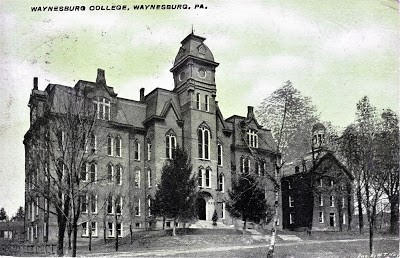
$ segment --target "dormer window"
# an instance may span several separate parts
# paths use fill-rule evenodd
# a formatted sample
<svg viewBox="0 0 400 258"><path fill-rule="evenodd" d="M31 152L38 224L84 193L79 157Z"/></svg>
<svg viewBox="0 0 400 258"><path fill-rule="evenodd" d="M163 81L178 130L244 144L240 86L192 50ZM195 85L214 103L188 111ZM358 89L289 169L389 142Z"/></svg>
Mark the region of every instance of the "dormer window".
<svg viewBox="0 0 400 258"><path fill-rule="evenodd" d="M100 97L98 97L94 99L94 110L96 113L96 118L104 120L110 120L110 102L108 99Z"/></svg>
<svg viewBox="0 0 400 258"><path fill-rule="evenodd" d="M258 138L257 131L252 129L248 129L247 132L247 140L249 147L258 148Z"/></svg>

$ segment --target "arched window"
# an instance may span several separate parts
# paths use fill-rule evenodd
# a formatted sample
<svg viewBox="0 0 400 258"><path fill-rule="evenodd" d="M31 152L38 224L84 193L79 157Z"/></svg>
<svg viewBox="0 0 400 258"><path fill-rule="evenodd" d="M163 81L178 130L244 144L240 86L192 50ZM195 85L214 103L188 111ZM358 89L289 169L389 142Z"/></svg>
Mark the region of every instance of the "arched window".
<svg viewBox="0 0 400 258"><path fill-rule="evenodd" d="M198 129L198 144L199 158L209 160L210 158L210 154L209 156L210 150L210 133L209 129L205 127L202 127Z"/></svg>
<svg viewBox="0 0 400 258"><path fill-rule="evenodd" d="M250 159L247 157L246 156L244 163L244 171L245 173L249 173L250 169Z"/></svg>
<svg viewBox="0 0 400 258"><path fill-rule="evenodd" d="M140 144L138 140L137 139L134 143L134 159L140 161Z"/></svg>
<svg viewBox="0 0 400 258"><path fill-rule="evenodd" d="M198 110L201 110L201 98L200 93L197 93L196 96L196 106Z"/></svg>
<svg viewBox="0 0 400 258"><path fill-rule="evenodd" d="M147 173L148 187L151 188L152 186L152 173L150 169L149 170L148 168Z"/></svg>
<svg viewBox="0 0 400 258"><path fill-rule="evenodd" d="M223 148L221 144L219 142L217 146L218 150L218 165L221 166L223 165Z"/></svg>
<svg viewBox="0 0 400 258"><path fill-rule="evenodd" d="M140 188L140 170L138 169L136 169L135 174L134 185L136 188Z"/></svg>
<svg viewBox="0 0 400 258"><path fill-rule="evenodd" d="M200 167L198 171L198 185L199 187L203 187L203 173L204 169Z"/></svg>
<svg viewBox="0 0 400 258"><path fill-rule="evenodd" d="M176 143L176 135L171 132L166 134L166 158L171 159L173 159L175 157Z"/></svg>
<svg viewBox="0 0 400 258"><path fill-rule="evenodd" d="M113 154L113 138L109 135L107 138L107 155L112 156Z"/></svg>
<svg viewBox="0 0 400 258"><path fill-rule="evenodd" d="M97 148L97 142L96 135L92 134L91 133L90 142L91 153L95 153Z"/></svg>
<svg viewBox="0 0 400 258"><path fill-rule="evenodd" d="M107 179L110 184L113 181L114 173L113 165L109 163L108 165L107 163Z"/></svg>
<svg viewBox="0 0 400 258"><path fill-rule="evenodd" d="M95 182L97 178L97 165L96 163L92 163L90 167L90 180L91 182Z"/></svg>
<svg viewBox="0 0 400 258"><path fill-rule="evenodd" d="M122 183L122 169L121 165L116 165L116 167L115 180L116 184L121 185Z"/></svg>
<svg viewBox="0 0 400 258"><path fill-rule="evenodd" d="M240 165L239 163L240 167L240 172L243 173L244 171L245 164L245 160L243 156L241 157L240 158Z"/></svg>
<svg viewBox="0 0 400 258"><path fill-rule="evenodd" d="M211 186L211 169L209 168L207 168L205 172L205 187L210 188Z"/></svg>
<svg viewBox="0 0 400 258"><path fill-rule="evenodd" d="M263 159L261 162L261 176L265 176L266 171L267 167L266 165L266 161Z"/></svg>
<svg viewBox="0 0 400 258"><path fill-rule="evenodd" d="M151 160L152 149L152 145L150 140L147 140L147 159L148 161Z"/></svg>
<svg viewBox="0 0 400 258"><path fill-rule="evenodd" d="M224 192L224 179L225 181L224 176L223 174L220 174L218 178L218 190L222 192Z"/></svg>
<svg viewBox="0 0 400 258"><path fill-rule="evenodd" d="M116 142L116 155L117 157L121 157L122 155L122 141L120 136L117 136L115 140Z"/></svg>
<svg viewBox="0 0 400 258"><path fill-rule="evenodd" d="M87 181L88 179L88 170L87 172L88 167L86 163L83 163L81 169L81 180L83 181Z"/></svg>

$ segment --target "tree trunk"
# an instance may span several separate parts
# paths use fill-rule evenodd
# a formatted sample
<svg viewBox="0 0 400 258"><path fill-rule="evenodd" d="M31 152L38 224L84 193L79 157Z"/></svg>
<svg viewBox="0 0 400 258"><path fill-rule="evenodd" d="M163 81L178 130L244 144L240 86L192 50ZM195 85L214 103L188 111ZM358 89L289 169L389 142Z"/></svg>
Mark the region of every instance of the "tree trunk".
<svg viewBox="0 0 400 258"><path fill-rule="evenodd" d="M162 225L163 231L165 229L165 225L166 219L164 215L163 217L163 227Z"/></svg>
<svg viewBox="0 0 400 258"><path fill-rule="evenodd" d="M363 218L362 201L361 188L358 184L357 189L357 196L358 212L359 226L359 230L360 234L363 234L363 230L364 226Z"/></svg>
<svg viewBox="0 0 400 258"><path fill-rule="evenodd" d="M374 225L372 217L370 218L369 233L369 252L372 258L373 250L373 237Z"/></svg>
<svg viewBox="0 0 400 258"><path fill-rule="evenodd" d="M59 222L58 229L58 238L57 255L60 257L64 256L64 248L63 250L64 238L65 234L66 222Z"/></svg>
<svg viewBox="0 0 400 258"><path fill-rule="evenodd" d="M132 224L130 224L130 242L132 245L133 241L133 235Z"/></svg>
<svg viewBox="0 0 400 258"><path fill-rule="evenodd" d="M392 234L397 234L399 229L399 196L396 194L390 198L389 199L391 211L390 214L390 227L389 232Z"/></svg>
<svg viewBox="0 0 400 258"><path fill-rule="evenodd" d="M69 221L67 226L68 242L68 250L71 250L72 248L71 241L72 227L70 222Z"/></svg>
<svg viewBox="0 0 400 258"><path fill-rule="evenodd" d="M77 221L74 221L72 227L72 232L73 230L72 235L73 233L72 242L72 257L76 257L77 241ZM89 230L91 230L90 228Z"/></svg>
<svg viewBox="0 0 400 258"><path fill-rule="evenodd" d="M351 200L352 200L351 196L352 196L351 186L352 185L348 184L347 189L347 209L348 221L348 225L347 229L350 231L351 230L351 226L353 217L352 210L352 204Z"/></svg>
<svg viewBox="0 0 400 258"><path fill-rule="evenodd" d="M173 228L172 235L175 236L176 236L176 220L174 217L173 224Z"/></svg>
<svg viewBox="0 0 400 258"><path fill-rule="evenodd" d="M88 248L90 252L91 250L91 246L92 248L91 244L92 246L92 235L91 224L90 222L89 235L89 241Z"/></svg>
<svg viewBox="0 0 400 258"><path fill-rule="evenodd" d="M244 222L243 227L243 232L241 233L245 234L246 230L247 219L243 219Z"/></svg>

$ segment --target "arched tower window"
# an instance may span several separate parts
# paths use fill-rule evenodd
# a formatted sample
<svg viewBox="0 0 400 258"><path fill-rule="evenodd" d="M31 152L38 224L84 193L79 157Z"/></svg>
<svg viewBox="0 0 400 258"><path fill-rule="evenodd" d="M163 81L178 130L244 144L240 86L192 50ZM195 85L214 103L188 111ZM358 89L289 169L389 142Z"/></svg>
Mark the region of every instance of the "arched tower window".
<svg viewBox="0 0 400 258"><path fill-rule="evenodd" d="M168 159L172 159L175 157L176 145L176 135L170 130L166 135L166 158Z"/></svg>
<svg viewBox="0 0 400 258"><path fill-rule="evenodd" d="M209 160L210 158L210 132L208 128L204 126L203 126L198 129L198 146L199 158Z"/></svg>

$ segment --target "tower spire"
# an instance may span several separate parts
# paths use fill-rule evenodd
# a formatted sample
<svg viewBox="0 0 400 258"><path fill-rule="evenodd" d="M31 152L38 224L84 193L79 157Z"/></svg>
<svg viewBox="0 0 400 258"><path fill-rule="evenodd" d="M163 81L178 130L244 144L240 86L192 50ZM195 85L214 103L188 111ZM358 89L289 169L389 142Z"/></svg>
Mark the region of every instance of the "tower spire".
<svg viewBox="0 0 400 258"><path fill-rule="evenodd" d="M194 34L194 30L193 25L192 23L191 34L195 35Z"/></svg>

